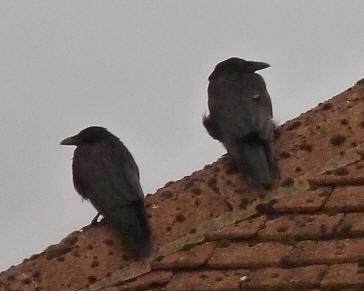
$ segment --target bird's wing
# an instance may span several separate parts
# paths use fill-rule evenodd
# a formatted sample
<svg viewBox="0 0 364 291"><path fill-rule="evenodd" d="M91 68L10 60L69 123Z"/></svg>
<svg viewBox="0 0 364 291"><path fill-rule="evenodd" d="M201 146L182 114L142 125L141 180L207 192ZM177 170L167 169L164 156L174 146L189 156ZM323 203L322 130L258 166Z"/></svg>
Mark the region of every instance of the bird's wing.
<svg viewBox="0 0 364 291"><path fill-rule="evenodd" d="M74 183L77 190L84 198L89 199L96 209L122 234L125 241L139 255L145 255L149 254L152 248L148 220L144 206L143 193L139 181L139 174L137 166L132 156L122 143L102 143L95 145L88 145L77 147L73 163Z"/></svg>
<svg viewBox="0 0 364 291"><path fill-rule="evenodd" d="M139 174L138 169L133 158L127 149L122 145L121 151L119 145L106 145L102 143L101 145L85 146L76 150L73 165L74 184L78 192L85 198L95 202L94 204L107 205L116 205L120 206L143 200L144 195L139 182Z"/></svg>
<svg viewBox="0 0 364 291"><path fill-rule="evenodd" d="M219 131L216 123L212 117L210 116L212 115L206 115L204 116L203 117L203 124L207 131L209 135L213 138L217 140L219 140L221 139L221 135Z"/></svg>
<svg viewBox="0 0 364 291"><path fill-rule="evenodd" d="M210 81L208 89L210 116L218 126L219 130L223 135L237 138L249 135L251 133L256 132L263 137L270 132L270 127L272 116L272 107L269 95L266 89L264 81L258 74L249 74L253 76L243 80L230 81L222 79L218 79Z"/></svg>

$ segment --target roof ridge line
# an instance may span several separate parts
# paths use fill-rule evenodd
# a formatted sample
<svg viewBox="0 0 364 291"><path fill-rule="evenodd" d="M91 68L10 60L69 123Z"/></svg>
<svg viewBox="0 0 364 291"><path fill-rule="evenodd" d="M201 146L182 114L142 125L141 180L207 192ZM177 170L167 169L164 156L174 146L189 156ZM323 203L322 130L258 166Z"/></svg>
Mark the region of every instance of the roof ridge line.
<svg viewBox="0 0 364 291"><path fill-rule="evenodd" d="M261 204L268 204L276 199L281 199L295 192L308 190L310 187L310 182L316 177L323 174L329 170L333 170L339 167L343 167L356 162L362 159L362 153L364 150L364 140L359 142L357 146L349 149L328 160L323 166L311 169L302 175L293 179L294 183L288 186L279 186L268 192L264 198L259 198L248 204L244 210L234 210L223 214L217 217L202 223L196 228L196 233L193 234L189 233L182 237L165 245L154 251L150 257L142 260L133 262L122 269L114 272L109 277L105 277L91 285L85 288L78 289L81 291L96 291L139 276L147 273L151 271L151 262L158 257L167 255L181 250L186 246L200 243L204 241L205 234L248 218L258 213L256 207Z"/></svg>

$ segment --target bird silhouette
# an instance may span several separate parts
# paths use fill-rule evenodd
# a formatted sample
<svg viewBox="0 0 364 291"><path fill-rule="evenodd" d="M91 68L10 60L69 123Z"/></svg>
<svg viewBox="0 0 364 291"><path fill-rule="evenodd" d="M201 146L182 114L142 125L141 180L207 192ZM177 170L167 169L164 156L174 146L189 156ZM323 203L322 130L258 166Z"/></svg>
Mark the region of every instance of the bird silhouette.
<svg viewBox="0 0 364 291"><path fill-rule="evenodd" d="M247 180L250 185L259 186L268 186L272 184L273 176L276 166L272 147L274 126L271 100L266 88L264 80L256 71L269 67L267 63L262 62L248 61L234 57L221 62L217 64L214 70L209 77L208 94L208 104L210 115L204 116L203 123L210 136L219 141L223 144L236 167L245 174Z"/></svg>
<svg viewBox="0 0 364 291"><path fill-rule="evenodd" d="M63 145L76 145L74 153L72 168L73 168L73 180L75 188L80 195L85 199L90 201L99 213L103 215L107 221L121 233L123 239L130 248L139 256L145 256L151 253L152 248L151 235L147 217L144 205L144 195L139 180L139 170L132 156L128 150L118 138L102 127L92 126L83 130L76 135L65 139L60 143Z"/></svg>

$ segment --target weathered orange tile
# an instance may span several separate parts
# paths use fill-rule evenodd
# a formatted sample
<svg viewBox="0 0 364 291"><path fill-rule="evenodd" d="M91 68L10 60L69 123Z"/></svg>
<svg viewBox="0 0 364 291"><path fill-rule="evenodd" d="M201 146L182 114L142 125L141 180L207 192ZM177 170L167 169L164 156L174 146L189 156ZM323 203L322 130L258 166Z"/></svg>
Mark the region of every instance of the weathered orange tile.
<svg viewBox="0 0 364 291"><path fill-rule="evenodd" d="M203 290L204 291L226 291L245 290L243 289L239 289L240 282L248 276L249 271L242 269L238 269L234 270L206 270L194 271L182 272L175 274L168 284L166 290L171 291Z"/></svg>
<svg viewBox="0 0 364 291"><path fill-rule="evenodd" d="M124 266L135 260L124 248L119 234L109 226L100 222L97 226L88 228L81 232L75 232L71 234L63 240L57 245L52 246L42 253L24 261L17 270L21 276L15 276L15 280L11 280L11 289L27 290L24 287L30 287L39 286L46 290L58 291L71 290L77 290L104 277L110 272L118 270ZM24 280L24 274L30 277L32 284L23 284L29 280Z"/></svg>
<svg viewBox="0 0 364 291"><path fill-rule="evenodd" d="M346 214L343 220L338 227L336 232L341 236L351 237L356 236L364 237L364 213L348 213L350 214Z"/></svg>
<svg viewBox="0 0 364 291"><path fill-rule="evenodd" d="M329 199L325 205L324 208L331 211L364 211L364 186L343 186L341 187L336 187L332 193Z"/></svg>
<svg viewBox="0 0 364 291"><path fill-rule="evenodd" d="M321 281L321 287L326 290L328 289L332 290L342 290L345 288L360 288L357 290L363 290L364 286L364 272L358 272L358 264L336 264L331 266L330 266L328 271Z"/></svg>
<svg viewBox="0 0 364 291"><path fill-rule="evenodd" d="M341 186L359 186L364 185L364 176L351 176L339 177L325 176L321 176L323 177L313 178L308 181L312 184L310 185L323 186L334 186L332 187Z"/></svg>
<svg viewBox="0 0 364 291"><path fill-rule="evenodd" d="M146 274L128 281L124 282L117 290L125 290L123 289L132 290L137 290L144 289L153 285L154 286L163 285L167 284L172 277L173 273L169 271L153 271L151 272Z"/></svg>
<svg viewBox="0 0 364 291"><path fill-rule="evenodd" d="M322 165L331 158L340 154L340 152L352 147L352 143L362 140L363 129L359 126L363 118L363 85L357 85L337 96L321 104L317 107L284 124L279 128L280 136L276 142L276 148L278 151L280 172L282 180L288 177L295 177L300 174L304 173L309 169ZM341 122L342 119L349 121L345 126ZM282 152L289 154L281 156ZM337 140L337 136L343 137Z"/></svg>
<svg viewBox="0 0 364 291"><path fill-rule="evenodd" d="M325 200L331 192L331 188L320 188L314 191L306 191L299 193L294 193L293 195L283 198L279 200L273 205L273 209L277 212L290 213L303 213L312 212L321 208Z"/></svg>
<svg viewBox="0 0 364 291"><path fill-rule="evenodd" d="M215 240L228 239L248 239L254 236L258 231L264 224L267 218L263 215L258 217L245 220L228 226L216 231L211 232L206 234L206 240L211 241Z"/></svg>
<svg viewBox="0 0 364 291"><path fill-rule="evenodd" d="M259 269L253 272L248 275L248 279L243 282L241 286L244 291L244 288L251 290L278 290L282 291L301 290L306 290L310 288L319 287L321 279L328 267L325 265L317 265L313 266L303 267L287 269L279 268L271 268Z"/></svg>
<svg viewBox="0 0 364 291"><path fill-rule="evenodd" d="M276 240L280 241L291 240L303 240L314 239L327 238L332 236L336 227L343 217L343 214L331 215L324 214L318 215L295 215L286 215L267 221L264 228L258 232L258 236L263 240Z"/></svg>
<svg viewBox="0 0 364 291"><path fill-rule="evenodd" d="M191 268L195 268L200 266L206 263L211 256L215 248L216 244L215 242L207 242L202 244L201 244L192 248L188 250L184 250L168 255L164 257L157 258L152 264L152 269L168 269Z"/></svg>
<svg viewBox="0 0 364 291"><path fill-rule="evenodd" d="M245 243L230 243L222 241L219 247L217 247L207 264L209 267L216 268L258 268L274 266L278 266L281 260L292 248L292 246L282 244L274 242L263 242L255 244Z"/></svg>
<svg viewBox="0 0 364 291"><path fill-rule="evenodd" d="M284 266L303 266L315 264L334 264L356 262L360 255L364 253L364 238L359 238L355 239L344 239L340 240L318 241L311 241L311 240L299 242L293 250L281 261Z"/></svg>
<svg viewBox="0 0 364 291"><path fill-rule="evenodd" d="M147 211L153 235L155 248L167 243L175 240L191 232L195 231L198 226L203 222L218 216L231 210L223 198L216 193L202 182L196 182L191 187L181 192L175 193L169 190L161 190L156 194L152 195L146 199Z"/></svg>

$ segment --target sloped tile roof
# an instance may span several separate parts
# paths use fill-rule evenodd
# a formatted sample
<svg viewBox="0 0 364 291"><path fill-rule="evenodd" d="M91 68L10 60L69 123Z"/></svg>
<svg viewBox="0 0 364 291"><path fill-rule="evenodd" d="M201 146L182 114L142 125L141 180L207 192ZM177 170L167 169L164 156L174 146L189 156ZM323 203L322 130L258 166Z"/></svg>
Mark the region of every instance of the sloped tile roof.
<svg viewBox="0 0 364 291"><path fill-rule="evenodd" d="M72 233L61 242L9 269L0 274L0 290L225 290L364 290L364 93L364 82L360 81L353 87L281 126L278 131L275 146L279 160L280 176L271 189L249 187L242 176L234 170L228 158L224 156L214 163L178 181L168 183L154 194L146 196L146 204L155 242L155 251L149 259L136 260L125 250L119 237L109 226L103 223Z"/></svg>

